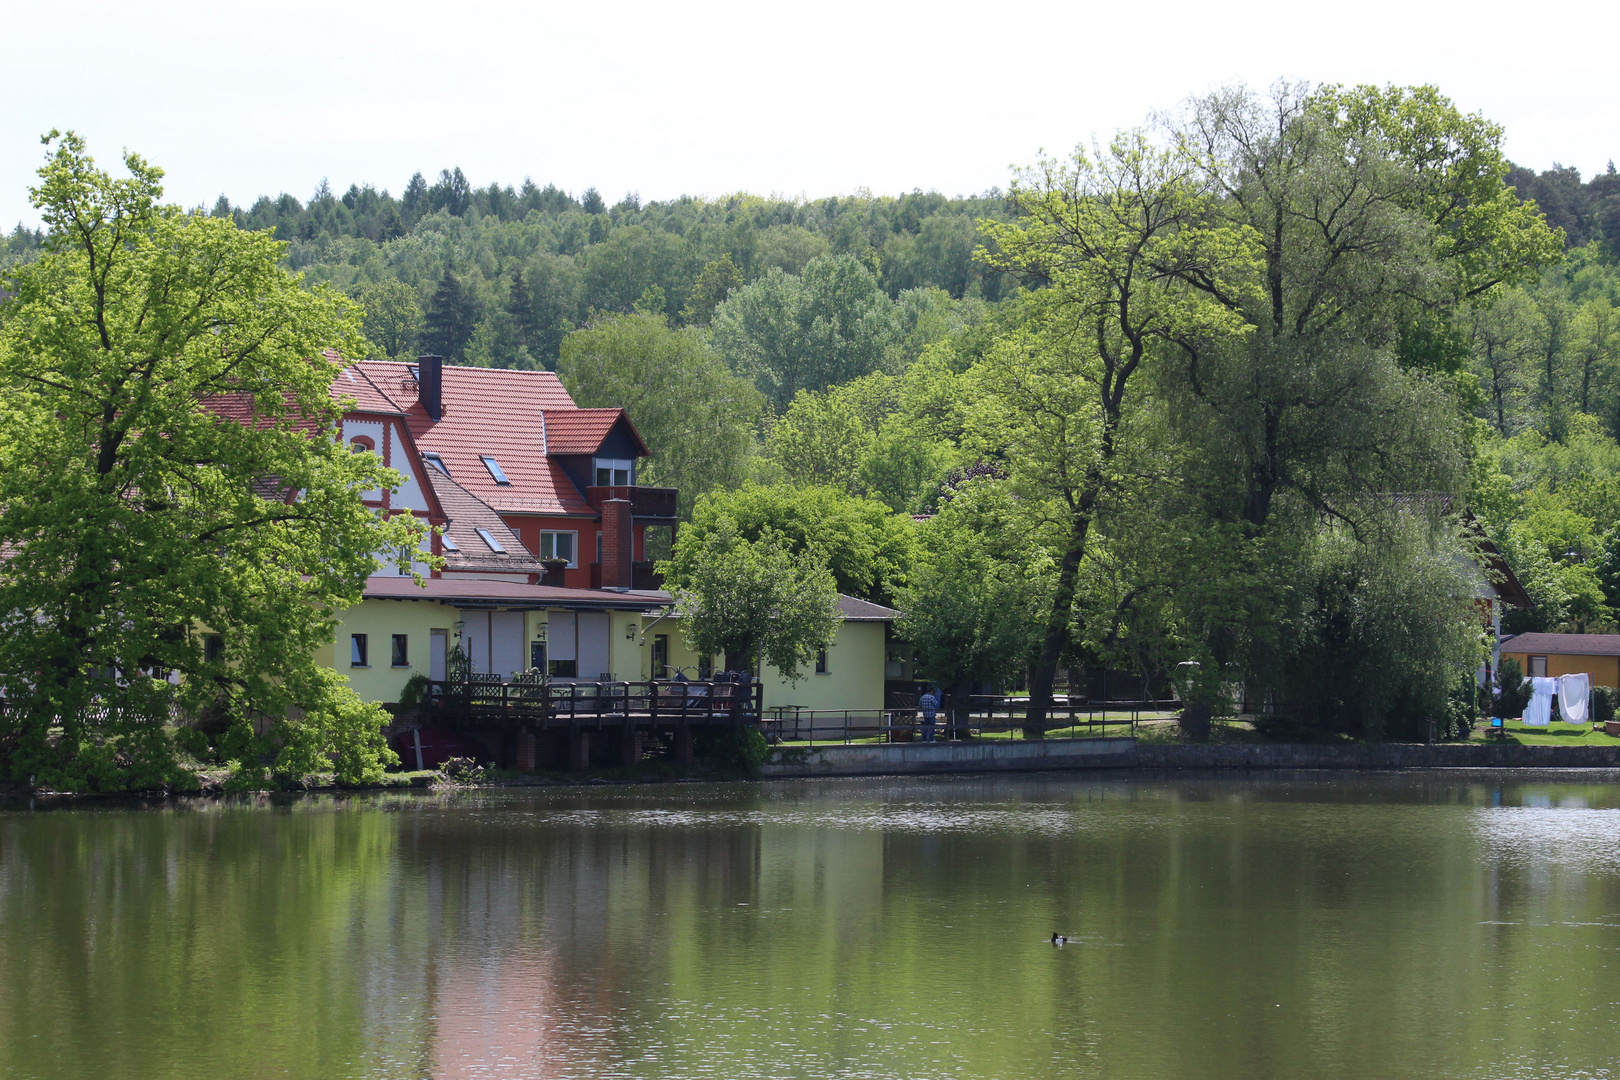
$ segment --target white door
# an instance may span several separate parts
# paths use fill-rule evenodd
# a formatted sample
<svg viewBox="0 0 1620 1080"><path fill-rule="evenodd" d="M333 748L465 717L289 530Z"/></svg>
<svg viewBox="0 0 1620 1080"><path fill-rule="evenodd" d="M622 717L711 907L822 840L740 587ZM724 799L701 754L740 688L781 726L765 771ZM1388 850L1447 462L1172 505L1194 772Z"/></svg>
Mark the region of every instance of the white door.
<svg viewBox="0 0 1620 1080"><path fill-rule="evenodd" d="M578 628L579 678L589 680L611 678L611 659L609 633L609 614L604 612L582 612L577 614Z"/></svg>
<svg viewBox="0 0 1620 1080"><path fill-rule="evenodd" d="M436 629L430 629L430 679L437 681L444 681L447 677L448 631L445 629Z"/></svg>

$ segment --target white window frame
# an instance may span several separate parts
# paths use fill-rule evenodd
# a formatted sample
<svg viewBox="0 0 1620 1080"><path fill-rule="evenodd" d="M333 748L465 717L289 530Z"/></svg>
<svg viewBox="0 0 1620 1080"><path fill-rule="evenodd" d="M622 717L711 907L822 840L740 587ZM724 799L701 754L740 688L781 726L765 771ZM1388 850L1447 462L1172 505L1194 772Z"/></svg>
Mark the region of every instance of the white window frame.
<svg viewBox="0 0 1620 1080"><path fill-rule="evenodd" d="M578 532L574 530L542 530L539 535L539 546L538 557L543 559L557 556L546 552L547 538L562 535L569 536L572 553L568 563L568 568L577 568L579 553ZM553 551L555 551L554 540L553 542Z"/></svg>
<svg viewBox="0 0 1620 1080"><path fill-rule="evenodd" d="M497 554L505 554L508 552L490 530L482 527L475 527L475 531L492 553Z"/></svg>
<svg viewBox="0 0 1620 1080"><path fill-rule="evenodd" d="M593 486L633 486L635 482L635 458L626 459L602 457L593 457L593 478L599 482ZM627 477L624 484L613 483L601 484L599 473L604 469L608 470L610 474L609 479L613 479L612 473L623 471Z"/></svg>

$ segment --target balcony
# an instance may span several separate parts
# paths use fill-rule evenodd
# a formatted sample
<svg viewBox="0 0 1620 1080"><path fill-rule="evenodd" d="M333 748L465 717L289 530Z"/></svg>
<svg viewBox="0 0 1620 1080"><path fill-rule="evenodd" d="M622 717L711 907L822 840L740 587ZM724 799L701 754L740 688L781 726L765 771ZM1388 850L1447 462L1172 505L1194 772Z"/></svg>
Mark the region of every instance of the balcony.
<svg viewBox="0 0 1620 1080"><path fill-rule="evenodd" d="M632 563L632 578L629 588L638 591L655 591L663 589L663 577L655 571L656 562L648 561L637 561ZM590 566L590 587L594 589L602 589L602 564L597 563Z"/></svg>
<svg viewBox="0 0 1620 1080"><path fill-rule="evenodd" d="M673 522L677 514L678 489L640 486L590 486L585 489L586 504L599 511L603 502L612 499L625 499L632 503L632 517L636 519L655 519Z"/></svg>

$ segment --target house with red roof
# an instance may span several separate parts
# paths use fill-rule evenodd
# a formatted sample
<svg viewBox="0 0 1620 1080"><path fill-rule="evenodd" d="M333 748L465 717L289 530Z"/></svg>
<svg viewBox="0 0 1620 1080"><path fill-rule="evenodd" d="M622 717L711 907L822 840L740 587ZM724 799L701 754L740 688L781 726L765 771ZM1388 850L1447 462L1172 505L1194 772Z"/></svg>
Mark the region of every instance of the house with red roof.
<svg viewBox="0 0 1620 1080"><path fill-rule="evenodd" d="M376 453L404 479L395 490L366 493L366 503L382 514L413 513L432 529L412 572L399 570L398 559L382 552L359 604L342 613L331 661L366 700L396 702L410 677L445 680L453 651L459 648L476 674L504 677L536 669L559 681L638 681L650 678L703 677L725 658L699 656L686 645L681 620L647 556L647 531L666 528L673 543L677 491L638 484L639 466L651 453L629 417L619 408L578 408L554 373L450 366L429 355L413 363L367 360L340 365L331 393L344 405L341 438L356 450ZM883 708L887 629L899 613L845 596L839 634L797 683L763 671L765 706L776 711L878 714Z"/></svg>
<svg viewBox="0 0 1620 1080"><path fill-rule="evenodd" d="M330 391L344 406L341 438L357 451L371 451L405 477L398 489L366 493L366 503L384 514L411 513L431 528L423 551L443 561L434 569L424 557L411 567L429 583L424 590L394 560L381 557L361 604L345 613L332 660L369 700L397 700L405 679L416 673L442 680L449 651L459 645L477 672L504 676L536 667L557 678L641 678L640 645L626 628L645 613L668 607L646 550L647 530L676 528L676 490L638 485L638 466L651 452L622 408L578 408L554 372L448 366L428 355L413 363L367 360L342 365Z"/></svg>

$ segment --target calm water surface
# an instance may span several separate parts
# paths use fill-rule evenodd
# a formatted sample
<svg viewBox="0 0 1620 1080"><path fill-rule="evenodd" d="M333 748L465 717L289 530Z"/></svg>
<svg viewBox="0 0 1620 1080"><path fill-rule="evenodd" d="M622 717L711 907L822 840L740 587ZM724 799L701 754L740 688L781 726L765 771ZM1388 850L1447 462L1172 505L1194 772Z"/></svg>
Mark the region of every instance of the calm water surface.
<svg viewBox="0 0 1620 1080"><path fill-rule="evenodd" d="M1478 779L1429 774L1359 778L1185 779L1040 777L561 790L442 796L379 796L0 813L0 1076L52 1078L413 1077L1015 1078L1620 1077L1620 783ZM1046 943L1054 929L1074 938L1061 950Z"/></svg>

